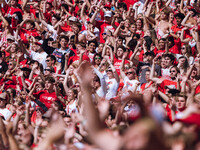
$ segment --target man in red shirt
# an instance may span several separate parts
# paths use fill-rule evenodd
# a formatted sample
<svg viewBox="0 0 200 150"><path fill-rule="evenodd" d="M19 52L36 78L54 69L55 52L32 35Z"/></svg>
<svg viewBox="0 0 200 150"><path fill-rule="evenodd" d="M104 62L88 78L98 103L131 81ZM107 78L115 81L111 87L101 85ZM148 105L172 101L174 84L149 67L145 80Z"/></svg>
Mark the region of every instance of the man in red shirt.
<svg viewBox="0 0 200 150"><path fill-rule="evenodd" d="M19 34L24 43L27 43L30 37L32 36L35 37L40 35L38 34L36 28L35 30L35 25L34 21L26 19L17 27L17 29L16 34L20 33ZM24 28L22 28L24 24L25 22L26 24L25 30Z"/></svg>
<svg viewBox="0 0 200 150"><path fill-rule="evenodd" d="M22 75L20 76L16 76L8 77L10 76L5 76L5 79L10 80L14 81L13 82L14 88L13 86L11 87L16 89L18 85L20 89L18 90L22 90L22 88L28 88L31 84L32 83L29 79L29 77L31 70L29 66L30 65L24 64L26 65L22 65L20 69L21 69L22 73ZM10 85L9 84L7 88L10 88L8 87L12 85Z"/></svg>
<svg viewBox="0 0 200 150"><path fill-rule="evenodd" d="M59 101L59 100L56 95L56 93L54 89L54 87L55 79L52 77L47 77L45 80L45 90L43 90L33 94L33 96L40 100L40 102L44 103L47 108L50 108L52 103L55 101Z"/></svg>
<svg viewBox="0 0 200 150"><path fill-rule="evenodd" d="M111 25L112 20L112 16L113 16L111 11L108 11L104 12L104 21L96 21L96 27L99 28L100 32L100 43L105 43L104 38L103 40L103 35L102 35L103 33L108 31L108 30L113 33L114 33L115 28ZM90 20L91 23L94 24L95 20L96 17L100 10L101 9L96 9L95 13L94 14Z"/></svg>

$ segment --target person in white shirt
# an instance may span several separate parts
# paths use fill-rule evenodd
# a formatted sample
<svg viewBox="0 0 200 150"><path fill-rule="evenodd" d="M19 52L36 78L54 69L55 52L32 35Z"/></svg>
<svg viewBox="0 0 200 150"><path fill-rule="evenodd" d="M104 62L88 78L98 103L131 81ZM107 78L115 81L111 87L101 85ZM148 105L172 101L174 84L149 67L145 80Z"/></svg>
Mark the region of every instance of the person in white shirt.
<svg viewBox="0 0 200 150"><path fill-rule="evenodd" d="M134 68L129 68L126 73L125 75L125 73L122 69L121 67L120 72L120 74L124 81L124 85L122 90L123 92L123 94L125 94L129 91L134 92L136 91L138 86L139 86L140 82L139 81L135 79L136 72Z"/></svg>
<svg viewBox="0 0 200 150"><path fill-rule="evenodd" d="M6 108L6 104L8 99L8 95L5 93L1 93L0 96L0 116L1 116L6 120L9 116L10 118L11 113L12 115L11 111L10 111Z"/></svg>
<svg viewBox="0 0 200 150"><path fill-rule="evenodd" d="M112 64L108 58L107 62L108 62L110 66L106 71L107 78L106 79L107 91L106 95L106 99L109 100L117 95L117 91L119 86L120 80L117 72L116 71L115 67Z"/></svg>
<svg viewBox="0 0 200 150"><path fill-rule="evenodd" d="M93 66L94 72L95 72L97 76L94 77L93 82L93 87L95 88L96 92L97 95L102 98L105 98L107 90L106 91L106 86L105 75L103 75L103 74L99 72L99 70L94 67Z"/></svg>

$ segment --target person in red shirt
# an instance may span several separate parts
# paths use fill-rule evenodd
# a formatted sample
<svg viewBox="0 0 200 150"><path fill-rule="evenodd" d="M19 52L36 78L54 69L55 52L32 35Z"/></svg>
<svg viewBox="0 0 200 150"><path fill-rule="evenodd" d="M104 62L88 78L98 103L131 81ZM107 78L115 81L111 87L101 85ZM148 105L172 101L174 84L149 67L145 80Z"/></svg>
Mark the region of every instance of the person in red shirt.
<svg viewBox="0 0 200 150"><path fill-rule="evenodd" d="M103 40L103 35L101 35L105 32L107 32L107 30L111 31L113 34L115 30L115 28L111 25L112 17L113 16L111 11L106 11L104 14L104 20L106 21L96 21L96 27L99 28L100 32L100 43L105 43L104 38ZM94 14L90 20L90 21L93 25L95 23L95 19L100 10L101 9L96 9L95 13Z"/></svg>
<svg viewBox="0 0 200 150"><path fill-rule="evenodd" d="M68 62L68 66L73 63L76 62L78 63L76 64L81 64L81 62L85 60L90 62L90 58L85 54L86 50L85 52L86 48L86 44L81 42L80 42L76 44L76 55L69 58Z"/></svg>
<svg viewBox="0 0 200 150"><path fill-rule="evenodd" d="M181 24L182 21L185 17L185 15L181 13L177 13L175 16L176 22L176 24L171 27L171 31L172 30L174 34L178 31L181 31L183 27Z"/></svg>
<svg viewBox="0 0 200 150"><path fill-rule="evenodd" d="M23 14L22 10L19 8L17 4L19 4L17 2L19 1L16 0L10 0L10 1L9 5L5 3L4 8L3 6L3 10L9 18L10 17L14 14L12 13L19 12L22 14Z"/></svg>
<svg viewBox="0 0 200 150"><path fill-rule="evenodd" d="M40 91L36 93L33 93L33 96L38 99L40 100L40 102L44 103L47 108L50 108L54 101L59 101L59 100L56 95L56 93L54 89L54 87L55 79L52 77L47 77L45 80L45 90Z"/></svg>
<svg viewBox="0 0 200 150"><path fill-rule="evenodd" d="M26 19L24 20L23 20L19 26L17 28L16 34L20 33L19 34L24 43L27 43L31 36L35 37L40 35L38 34L36 29L35 28L35 22L31 20ZM25 30L24 28L22 28L24 24L25 22L26 24Z"/></svg>
<svg viewBox="0 0 200 150"><path fill-rule="evenodd" d="M32 83L29 79L29 77L31 70L29 66L30 65L24 64L26 65L22 65L20 69L21 69L22 73L21 76L5 76L5 79L10 80L14 81L13 82L14 87L11 88L20 88L17 90L22 90L22 88L28 88L31 84ZM9 84L8 87L6 88L9 88Z"/></svg>

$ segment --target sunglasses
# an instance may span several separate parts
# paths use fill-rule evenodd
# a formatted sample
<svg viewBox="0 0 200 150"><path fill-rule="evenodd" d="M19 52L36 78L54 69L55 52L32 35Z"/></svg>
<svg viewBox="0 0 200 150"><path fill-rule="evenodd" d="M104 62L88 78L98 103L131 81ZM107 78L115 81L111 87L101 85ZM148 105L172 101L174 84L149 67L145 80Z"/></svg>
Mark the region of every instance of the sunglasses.
<svg viewBox="0 0 200 150"><path fill-rule="evenodd" d="M102 35L106 35L108 33L102 33Z"/></svg>
<svg viewBox="0 0 200 150"><path fill-rule="evenodd" d="M112 72L112 70L106 70L106 72Z"/></svg>
<svg viewBox="0 0 200 150"><path fill-rule="evenodd" d="M52 71L49 69L43 69L46 71Z"/></svg>
<svg viewBox="0 0 200 150"><path fill-rule="evenodd" d="M46 60L46 62L50 62L50 60Z"/></svg>
<svg viewBox="0 0 200 150"><path fill-rule="evenodd" d="M171 72L175 72L177 71L174 70L170 71L171 74Z"/></svg>
<svg viewBox="0 0 200 150"><path fill-rule="evenodd" d="M128 75L129 74L133 74L133 72L127 72L126 74Z"/></svg>
<svg viewBox="0 0 200 150"><path fill-rule="evenodd" d="M100 61L101 57L95 57L96 61L98 58Z"/></svg>

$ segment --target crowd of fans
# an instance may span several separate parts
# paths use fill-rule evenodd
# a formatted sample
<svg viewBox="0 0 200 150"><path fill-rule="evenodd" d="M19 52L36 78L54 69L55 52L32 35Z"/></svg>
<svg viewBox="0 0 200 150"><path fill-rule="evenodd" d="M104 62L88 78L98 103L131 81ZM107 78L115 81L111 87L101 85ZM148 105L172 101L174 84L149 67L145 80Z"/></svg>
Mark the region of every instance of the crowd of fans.
<svg viewBox="0 0 200 150"><path fill-rule="evenodd" d="M50 149L61 150L183 150L200 150L200 13L200 0L39 0L1 0L0 19L0 128L0 150L16 150L23 149L46 150Z"/></svg>

